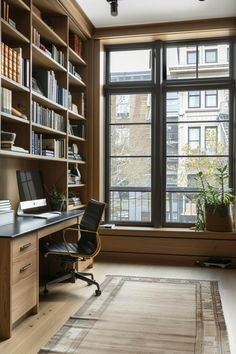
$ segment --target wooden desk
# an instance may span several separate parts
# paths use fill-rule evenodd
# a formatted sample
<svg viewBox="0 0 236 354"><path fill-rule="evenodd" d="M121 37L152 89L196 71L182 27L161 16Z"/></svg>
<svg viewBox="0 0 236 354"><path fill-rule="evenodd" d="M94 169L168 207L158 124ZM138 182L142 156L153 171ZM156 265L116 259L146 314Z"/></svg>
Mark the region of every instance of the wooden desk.
<svg viewBox="0 0 236 354"><path fill-rule="evenodd" d="M78 223L83 211L78 211L64 212L59 216L52 219L39 219L28 217L17 217L15 223L0 227L0 338L11 338L12 327L23 317L28 315L37 313L39 304L39 239L46 236Z"/></svg>

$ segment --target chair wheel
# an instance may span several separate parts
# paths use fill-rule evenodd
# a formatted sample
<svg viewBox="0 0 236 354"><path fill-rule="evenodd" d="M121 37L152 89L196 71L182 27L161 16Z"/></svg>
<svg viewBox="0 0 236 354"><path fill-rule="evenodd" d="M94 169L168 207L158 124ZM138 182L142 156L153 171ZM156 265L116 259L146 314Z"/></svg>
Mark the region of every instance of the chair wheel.
<svg viewBox="0 0 236 354"><path fill-rule="evenodd" d="M96 296L100 296L101 294L101 290L95 290L95 294Z"/></svg>

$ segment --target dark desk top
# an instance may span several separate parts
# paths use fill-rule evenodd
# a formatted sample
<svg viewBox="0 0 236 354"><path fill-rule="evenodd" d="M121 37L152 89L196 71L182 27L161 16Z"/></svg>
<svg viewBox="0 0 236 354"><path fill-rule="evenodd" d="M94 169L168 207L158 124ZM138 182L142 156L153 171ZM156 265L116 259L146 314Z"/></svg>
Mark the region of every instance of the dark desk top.
<svg viewBox="0 0 236 354"><path fill-rule="evenodd" d="M27 233L35 231L61 222L83 214L84 210L73 210L75 211L62 212L62 214L57 216L57 217L49 219L43 219L31 217L16 217L14 223L2 226L0 226L0 238L12 238L21 236Z"/></svg>

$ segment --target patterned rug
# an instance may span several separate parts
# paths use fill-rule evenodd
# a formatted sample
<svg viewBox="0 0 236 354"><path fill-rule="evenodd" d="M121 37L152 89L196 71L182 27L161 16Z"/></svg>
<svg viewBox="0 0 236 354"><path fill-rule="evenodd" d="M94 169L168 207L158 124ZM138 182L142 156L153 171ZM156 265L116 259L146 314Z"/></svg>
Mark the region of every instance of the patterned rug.
<svg viewBox="0 0 236 354"><path fill-rule="evenodd" d="M129 276L108 276L102 286L102 295L98 297L92 296L65 324L53 337L44 348L40 350L40 354L50 353L83 354L220 354L230 354L226 327L224 319L218 287L218 283L214 281L191 280L156 278Z"/></svg>

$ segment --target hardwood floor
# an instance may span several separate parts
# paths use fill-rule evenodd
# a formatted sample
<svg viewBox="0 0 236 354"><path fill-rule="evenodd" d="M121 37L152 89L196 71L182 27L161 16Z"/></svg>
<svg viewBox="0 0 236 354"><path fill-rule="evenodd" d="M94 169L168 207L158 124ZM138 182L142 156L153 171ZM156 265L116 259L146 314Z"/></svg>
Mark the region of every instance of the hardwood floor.
<svg viewBox="0 0 236 354"><path fill-rule="evenodd" d="M68 283L54 285L48 295L41 297L40 308L39 313L26 319L13 330L13 335L11 339L0 342L0 354L33 354L37 353L41 346L57 331L70 315L74 313L86 300L90 295L94 293L95 287L89 287L83 282L78 281L74 284ZM121 263L99 262L97 261L93 269L96 280L100 282L104 280L106 274L117 274L147 276L177 278L200 279L218 280L225 318L228 330L231 349L231 354L236 354L236 343L234 334L236 333L236 313L235 309L236 289L236 270L208 269L210 268L164 266L156 265L148 265Z"/></svg>

